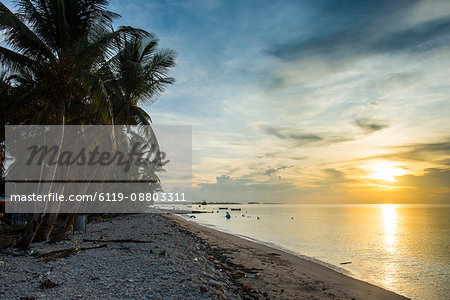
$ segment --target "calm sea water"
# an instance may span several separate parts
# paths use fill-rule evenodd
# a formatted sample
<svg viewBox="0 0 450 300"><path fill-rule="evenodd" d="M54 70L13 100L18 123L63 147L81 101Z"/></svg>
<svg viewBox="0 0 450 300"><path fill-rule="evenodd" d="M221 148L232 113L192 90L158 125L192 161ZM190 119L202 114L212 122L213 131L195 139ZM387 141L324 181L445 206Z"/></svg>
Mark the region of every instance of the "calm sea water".
<svg viewBox="0 0 450 300"><path fill-rule="evenodd" d="M224 210L217 210L218 206L210 205L193 208L197 210L215 211L214 213L196 214L196 219L189 220L223 231L249 238L301 256L306 256L313 260L317 260L345 274L377 285L415 299L450 299L450 205L314 205L310 204L290 205L221 205L221 207L241 207L242 211L230 211L232 218L227 221ZM352 263L340 265L343 261Z"/></svg>

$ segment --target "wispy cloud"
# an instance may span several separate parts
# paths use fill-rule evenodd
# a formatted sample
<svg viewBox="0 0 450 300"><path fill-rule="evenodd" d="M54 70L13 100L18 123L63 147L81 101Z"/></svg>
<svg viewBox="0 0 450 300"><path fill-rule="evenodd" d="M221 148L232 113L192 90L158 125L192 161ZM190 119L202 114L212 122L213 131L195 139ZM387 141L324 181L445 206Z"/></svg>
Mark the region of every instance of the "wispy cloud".
<svg viewBox="0 0 450 300"><path fill-rule="evenodd" d="M401 160L424 161L435 161L438 163L446 162L450 157L450 139L447 139L441 142L431 143L418 143L407 145L388 147L389 153L381 154L368 157L364 158L364 160L371 159L384 159Z"/></svg>
<svg viewBox="0 0 450 300"><path fill-rule="evenodd" d="M388 127L389 125L385 123L377 121L367 118L359 118L355 120L354 124L365 131L365 132L370 133L384 129Z"/></svg>
<svg viewBox="0 0 450 300"><path fill-rule="evenodd" d="M325 145L329 144L340 143L353 140L353 137L336 134L324 133L310 133L303 130L299 128L289 127L275 127L264 125L261 128L265 134L276 137L282 140L292 143L292 145L297 147L300 146Z"/></svg>
<svg viewBox="0 0 450 300"><path fill-rule="evenodd" d="M450 39L448 33L450 29L450 18L446 16L436 19L426 20L417 24L409 22L408 16L411 16L420 1L364 1L360 2L346 1L338 3L328 2L322 5L318 18L334 26L321 27L322 31L320 35L314 35L310 37L301 37L272 47L271 54L285 61L293 61L319 55L330 60L354 60L362 56L371 55L379 53L390 53L398 51L425 51L429 49L449 45Z"/></svg>
<svg viewBox="0 0 450 300"><path fill-rule="evenodd" d="M264 171L263 174L269 176L271 176L277 173L278 171L283 170L289 168L289 166L279 166L281 167L274 168L270 168Z"/></svg>

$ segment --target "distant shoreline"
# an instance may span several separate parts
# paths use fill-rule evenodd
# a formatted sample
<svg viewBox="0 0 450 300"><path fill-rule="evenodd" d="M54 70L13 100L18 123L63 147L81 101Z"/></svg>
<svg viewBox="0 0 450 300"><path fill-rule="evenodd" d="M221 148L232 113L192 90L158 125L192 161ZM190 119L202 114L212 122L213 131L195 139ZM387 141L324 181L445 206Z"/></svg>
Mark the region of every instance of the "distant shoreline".
<svg viewBox="0 0 450 300"><path fill-rule="evenodd" d="M207 202L207 204L201 204L204 202L192 202L193 205L201 205L205 206L210 205L246 205L263 204L280 205L284 205L285 203L264 202L249 202L245 203L233 202Z"/></svg>

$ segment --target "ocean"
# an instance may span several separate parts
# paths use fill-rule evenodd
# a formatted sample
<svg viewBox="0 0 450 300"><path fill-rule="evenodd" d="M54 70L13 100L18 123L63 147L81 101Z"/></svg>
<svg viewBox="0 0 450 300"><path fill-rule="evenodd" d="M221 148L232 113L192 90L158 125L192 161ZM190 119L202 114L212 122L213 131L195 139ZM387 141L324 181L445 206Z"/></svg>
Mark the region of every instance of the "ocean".
<svg viewBox="0 0 450 300"><path fill-rule="evenodd" d="M214 213L195 214L196 218L188 219L200 224L265 244L323 264L349 276L369 282L413 299L449 299L450 291L450 205L425 205L364 204L360 205L350 204L267 204L233 205L219 205L193 206L193 210L214 211ZM225 219L226 210L218 210L218 207L241 208L241 211L230 211L231 219Z"/></svg>

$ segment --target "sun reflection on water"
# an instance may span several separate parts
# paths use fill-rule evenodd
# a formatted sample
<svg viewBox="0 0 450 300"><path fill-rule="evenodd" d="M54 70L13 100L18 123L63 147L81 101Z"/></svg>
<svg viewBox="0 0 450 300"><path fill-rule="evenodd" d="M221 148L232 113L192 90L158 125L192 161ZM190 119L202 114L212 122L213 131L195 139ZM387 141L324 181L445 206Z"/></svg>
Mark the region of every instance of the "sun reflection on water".
<svg viewBox="0 0 450 300"><path fill-rule="evenodd" d="M382 217L384 232L384 240L385 248L389 253L393 254L395 252L395 248L397 240L396 241L397 225L397 216L396 205L392 204L382 204Z"/></svg>
<svg viewBox="0 0 450 300"><path fill-rule="evenodd" d="M381 216L384 232L384 248L389 255L394 255L396 251L397 241L397 214L396 205L392 204L381 204L382 212ZM392 263L385 265L384 274L383 284L388 287L392 287L394 284L394 279L396 275L396 270L397 268L396 263Z"/></svg>

